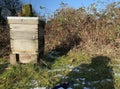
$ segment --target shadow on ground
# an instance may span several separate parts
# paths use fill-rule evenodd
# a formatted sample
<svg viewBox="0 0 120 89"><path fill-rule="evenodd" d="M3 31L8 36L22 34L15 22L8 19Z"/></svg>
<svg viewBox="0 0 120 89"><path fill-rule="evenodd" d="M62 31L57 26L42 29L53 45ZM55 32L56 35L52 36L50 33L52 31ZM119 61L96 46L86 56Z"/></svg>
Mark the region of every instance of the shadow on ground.
<svg viewBox="0 0 120 89"><path fill-rule="evenodd" d="M61 44L57 45L53 50L44 55L43 59L44 61L41 60L44 65L45 64L45 65L46 66L50 69L52 64L54 64L55 60L56 60L60 57L67 54L67 53L75 47L76 47L80 44L81 40L79 36L76 34L70 34L65 38L66 39L62 41ZM47 62L49 64L51 65L47 65L47 64L44 63Z"/></svg>
<svg viewBox="0 0 120 89"><path fill-rule="evenodd" d="M9 63L3 63L5 64L0 64L0 74L4 74L3 73L6 69L7 67L8 69Z"/></svg>
<svg viewBox="0 0 120 89"><path fill-rule="evenodd" d="M62 41L61 44L57 45L53 50L46 54L44 60L49 62L53 62L59 57L65 55L72 49L75 47L77 47L77 45L79 45L81 41L81 40L79 36L75 34L70 34L65 38L66 39Z"/></svg>
<svg viewBox="0 0 120 89"><path fill-rule="evenodd" d="M61 80L58 84L61 84L59 85L54 87L53 89L59 89L61 86L65 88L62 89L70 89L67 87L71 87L73 89L115 89L114 87L113 72L112 67L108 65L111 60L109 57L105 56L98 56L96 57L95 57L91 59L91 63L89 64L82 64L73 69L69 74L62 79Z"/></svg>

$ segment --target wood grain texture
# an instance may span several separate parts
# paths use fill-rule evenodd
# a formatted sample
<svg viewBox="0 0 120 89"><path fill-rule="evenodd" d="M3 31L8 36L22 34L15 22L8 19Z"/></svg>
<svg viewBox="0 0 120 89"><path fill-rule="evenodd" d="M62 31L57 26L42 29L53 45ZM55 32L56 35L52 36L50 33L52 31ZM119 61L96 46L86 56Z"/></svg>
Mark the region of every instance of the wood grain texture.
<svg viewBox="0 0 120 89"><path fill-rule="evenodd" d="M38 25L37 24L33 25L25 24L9 24L11 32L12 31L38 31Z"/></svg>
<svg viewBox="0 0 120 89"><path fill-rule="evenodd" d="M37 60L38 54L36 54L24 53L25 54L21 54L19 55L20 59L20 63L37 63Z"/></svg>
<svg viewBox="0 0 120 89"><path fill-rule="evenodd" d="M19 39L13 39L15 40L11 40L11 49L12 53L17 53L18 54L27 52L30 53L34 54L38 53L38 40L25 40L21 39L23 40Z"/></svg>
<svg viewBox="0 0 120 89"><path fill-rule="evenodd" d="M9 25L10 24L39 24L39 17L7 17Z"/></svg>
<svg viewBox="0 0 120 89"><path fill-rule="evenodd" d="M30 40L35 40L36 39L37 41L38 37L38 34L36 30L36 32L34 31L28 31L30 32L22 31L10 31L10 38L13 39L21 39L25 40L23 39Z"/></svg>

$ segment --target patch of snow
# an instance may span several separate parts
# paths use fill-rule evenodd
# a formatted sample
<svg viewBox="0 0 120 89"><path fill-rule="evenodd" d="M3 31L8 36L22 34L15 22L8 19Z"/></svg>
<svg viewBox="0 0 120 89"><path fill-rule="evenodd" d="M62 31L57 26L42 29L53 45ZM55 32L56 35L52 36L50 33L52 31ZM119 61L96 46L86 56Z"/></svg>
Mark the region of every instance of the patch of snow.
<svg viewBox="0 0 120 89"><path fill-rule="evenodd" d="M70 87L68 88L66 89L74 89Z"/></svg>
<svg viewBox="0 0 120 89"><path fill-rule="evenodd" d="M112 79L105 79L100 82L107 82L105 81L109 82L112 82Z"/></svg>
<svg viewBox="0 0 120 89"><path fill-rule="evenodd" d="M62 74L58 74L55 76L53 77L58 77L63 79L67 79L68 77L69 76L60 75Z"/></svg>
<svg viewBox="0 0 120 89"><path fill-rule="evenodd" d="M76 81L80 82L78 81L82 81L83 86L84 85L86 81L85 82L85 78L77 78Z"/></svg>
<svg viewBox="0 0 120 89"><path fill-rule="evenodd" d="M72 69L74 68L74 66L68 65L65 67Z"/></svg>
<svg viewBox="0 0 120 89"><path fill-rule="evenodd" d="M63 75L59 74L56 75L56 76L53 77L63 77Z"/></svg>
<svg viewBox="0 0 120 89"><path fill-rule="evenodd" d="M57 59L59 56L59 52L55 51L51 51L48 55L47 53L47 57L54 58L52 59Z"/></svg>
<svg viewBox="0 0 120 89"><path fill-rule="evenodd" d="M79 78L79 80L85 81L85 78Z"/></svg>
<svg viewBox="0 0 120 89"><path fill-rule="evenodd" d="M79 69L75 69L72 71L76 72L80 72L80 70Z"/></svg>
<svg viewBox="0 0 120 89"><path fill-rule="evenodd" d="M91 88L85 87L82 88L85 89L89 89Z"/></svg>
<svg viewBox="0 0 120 89"><path fill-rule="evenodd" d="M72 71L72 69L69 69L69 71Z"/></svg>
<svg viewBox="0 0 120 89"><path fill-rule="evenodd" d="M32 88L35 89L48 89L45 87L35 87L37 88Z"/></svg>
<svg viewBox="0 0 120 89"><path fill-rule="evenodd" d="M63 76L62 79L68 79L70 77L66 76Z"/></svg>
<svg viewBox="0 0 120 89"><path fill-rule="evenodd" d="M111 79L106 79L106 81L111 82L113 80Z"/></svg>
<svg viewBox="0 0 120 89"><path fill-rule="evenodd" d="M92 68L88 69L89 72L94 71L94 70L95 69Z"/></svg>
<svg viewBox="0 0 120 89"><path fill-rule="evenodd" d="M75 79L79 82L79 78Z"/></svg>
<svg viewBox="0 0 120 89"><path fill-rule="evenodd" d="M120 73L114 73L115 76L119 76L120 78Z"/></svg>
<svg viewBox="0 0 120 89"><path fill-rule="evenodd" d="M57 88L60 89L65 89L63 87L59 87L61 88Z"/></svg>
<svg viewBox="0 0 120 89"><path fill-rule="evenodd" d="M54 59L57 59L58 57L51 54L48 54L47 56Z"/></svg>
<svg viewBox="0 0 120 89"><path fill-rule="evenodd" d="M93 81L90 83L95 84L101 82L99 81L101 80L97 81Z"/></svg>
<svg viewBox="0 0 120 89"><path fill-rule="evenodd" d="M85 81L85 78L78 78L75 80L80 81Z"/></svg>
<svg viewBox="0 0 120 89"><path fill-rule="evenodd" d="M38 85L38 81L34 80L30 81L32 82L32 85Z"/></svg>
<svg viewBox="0 0 120 89"><path fill-rule="evenodd" d="M89 86L93 84L91 82L87 82L87 83Z"/></svg>
<svg viewBox="0 0 120 89"><path fill-rule="evenodd" d="M28 84L27 82L26 85L31 85L32 87L32 85L37 87L38 86L40 81L35 80L31 80ZM31 89L32 89L32 88L31 87Z"/></svg>
<svg viewBox="0 0 120 89"><path fill-rule="evenodd" d="M74 87L81 85L79 84L73 84Z"/></svg>
<svg viewBox="0 0 120 89"><path fill-rule="evenodd" d="M83 86L85 83L85 81L82 81Z"/></svg>
<svg viewBox="0 0 120 89"><path fill-rule="evenodd" d="M58 54L60 53L56 51L52 51L49 53L54 54Z"/></svg>

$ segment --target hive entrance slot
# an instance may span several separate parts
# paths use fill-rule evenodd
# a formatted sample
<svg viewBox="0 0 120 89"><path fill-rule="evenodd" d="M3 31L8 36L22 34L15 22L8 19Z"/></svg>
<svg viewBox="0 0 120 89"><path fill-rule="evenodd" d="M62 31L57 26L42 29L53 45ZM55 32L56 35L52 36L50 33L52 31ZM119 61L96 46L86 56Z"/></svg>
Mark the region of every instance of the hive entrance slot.
<svg viewBox="0 0 120 89"><path fill-rule="evenodd" d="M20 61L19 58L19 54L16 54L16 60L19 64Z"/></svg>

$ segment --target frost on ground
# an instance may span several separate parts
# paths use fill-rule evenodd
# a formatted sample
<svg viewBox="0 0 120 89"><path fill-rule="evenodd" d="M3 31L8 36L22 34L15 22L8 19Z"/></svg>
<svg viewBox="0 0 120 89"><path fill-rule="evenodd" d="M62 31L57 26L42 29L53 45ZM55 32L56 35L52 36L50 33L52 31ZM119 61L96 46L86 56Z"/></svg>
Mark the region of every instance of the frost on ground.
<svg viewBox="0 0 120 89"><path fill-rule="evenodd" d="M60 53L56 51L51 51L51 52L47 54L48 59L49 58L56 59L58 58Z"/></svg>
<svg viewBox="0 0 120 89"><path fill-rule="evenodd" d="M109 78L112 78L110 77L105 77L103 73L101 73L101 72L103 70L105 70L107 74L108 73L111 73L107 76L110 76L112 72L109 67L105 66L105 68L101 68L103 69L101 70L99 72L97 67L96 69L97 66L96 66L94 67L88 64L84 65L80 66L82 65L76 67L72 65L68 64L69 65L66 65L63 67L59 69L53 69L46 71L49 73L54 73L52 72L58 73L54 76L51 77L62 79L60 80L66 81L66 79L68 83L70 83L72 79L74 82L65 88L59 85L63 84L62 83L58 85L56 84L57 85L50 88L46 87L38 87L33 89L73 89L78 87L82 87L79 89L97 89L96 85L99 84L108 83L112 84L113 80ZM53 55L54 57L54 58L58 56L58 53L54 52L51 52L51 53L47 55L52 57ZM100 78L97 76L95 75L98 75L100 73L102 77ZM66 75L64 73L63 75L64 71L68 71ZM119 74L115 73L113 73L117 76L119 76ZM94 79L94 75L96 76L96 79ZM91 79L91 75L92 77L93 79ZM98 66L98 67L102 67L100 66ZM58 87L56 88L53 87Z"/></svg>
<svg viewBox="0 0 120 89"><path fill-rule="evenodd" d="M45 87L35 87L37 88L33 88L36 89L48 89Z"/></svg>

